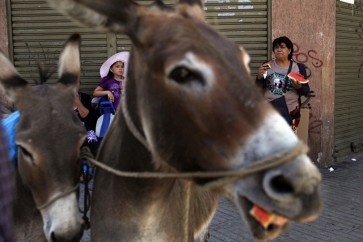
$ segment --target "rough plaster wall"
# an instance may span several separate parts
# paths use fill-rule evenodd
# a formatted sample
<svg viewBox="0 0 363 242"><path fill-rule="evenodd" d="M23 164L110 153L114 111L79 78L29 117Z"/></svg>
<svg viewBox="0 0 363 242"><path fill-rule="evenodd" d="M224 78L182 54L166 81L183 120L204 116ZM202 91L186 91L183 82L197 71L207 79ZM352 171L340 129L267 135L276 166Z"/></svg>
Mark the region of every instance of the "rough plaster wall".
<svg viewBox="0 0 363 242"><path fill-rule="evenodd" d="M6 4L6 0L0 0L0 49L7 57L9 52L8 45L8 36L7 21ZM0 101L7 102L5 97L4 97L2 93L0 93Z"/></svg>
<svg viewBox="0 0 363 242"><path fill-rule="evenodd" d="M8 57L8 34L7 25L6 4L6 0L0 0L0 48Z"/></svg>
<svg viewBox="0 0 363 242"><path fill-rule="evenodd" d="M332 156L334 141L333 130L334 132L334 96L335 74L335 45L336 1L296 0L281 0L277 1L272 1L272 39L285 35L292 40L296 54L294 58L300 62L304 63L311 69L312 73L310 80L310 88L315 91L316 97L312 100L311 105L309 127L309 139L310 155L314 162L322 166L326 166L333 161Z"/></svg>

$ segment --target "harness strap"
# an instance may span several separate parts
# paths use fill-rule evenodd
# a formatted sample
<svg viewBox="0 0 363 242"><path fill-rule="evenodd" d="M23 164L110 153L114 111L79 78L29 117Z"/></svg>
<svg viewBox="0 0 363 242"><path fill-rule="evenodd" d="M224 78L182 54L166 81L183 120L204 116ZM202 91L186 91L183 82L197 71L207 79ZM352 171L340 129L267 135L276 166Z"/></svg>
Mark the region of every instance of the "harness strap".
<svg viewBox="0 0 363 242"><path fill-rule="evenodd" d="M130 115L128 111L126 97L127 93L127 89L126 86L125 86L122 97L121 98L122 104L121 106L124 118L128 127L136 139L142 144L150 151L150 149L149 145L147 141L144 137L139 131L132 120Z"/></svg>
<svg viewBox="0 0 363 242"><path fill-rule="evenodd" d="M43 204L43 205L37 207L38 211L39 210L43 209L47 207L54 202L59 199L66 196L71 193L75 191L79 188L79 182L77 185L67 191L56 196L51 199Z"/></svg>
<svg viewBox="0 0 363 242"><path fill-rule="evenodd" d="M284 163L302 154L307 153L308 149L306 145L300 140L295 147L290 150L277 154L271 156L261 160L255 161L250 165L243 167L236 171L221 171L199 172L166 173L164 172L135 172L121 171L107 165L93 158L93 155L88 147L82 147L81 154L80 153L81 159L85 159L97 166L117 176L131 178L177 178L181 179L200 178L220 178L220 179L202 185L209 188L214 188L221 185L229 183L238 179L252 174L260 171L275 167Z"/></svg>
<svg viewBox="0 0 363 242"><path fill-rule="evenodd" d="M89 147L83 147L81 151L81 158L87 160L97 166L117 176L123 177L138 178L197 178L205 177L203 178L222 177L218 179L205 184L202 186L208 189L216 189L221 186L232 182L242 177L250 175L256 172L275 167L288 161L308 151L307 147L303 142L299 141L299 143L291 150L257 161L252 164L237 171L202 172L167 173L161 172L128 172L117 170L94 159ZM183 184L183 201L184 205L183 220L183 241L188 242L190 234L189 232L190 228L189 219L190 213L191 191L191 181L186 180Z"/></svg>

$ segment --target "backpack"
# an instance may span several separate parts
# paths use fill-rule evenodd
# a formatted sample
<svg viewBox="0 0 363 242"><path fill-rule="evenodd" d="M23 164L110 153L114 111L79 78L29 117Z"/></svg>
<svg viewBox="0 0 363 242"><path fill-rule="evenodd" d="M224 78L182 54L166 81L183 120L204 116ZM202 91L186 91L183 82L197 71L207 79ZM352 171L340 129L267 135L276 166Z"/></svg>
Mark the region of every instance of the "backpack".
<svg viewBox="0 0 363 242"><path fill-rule="evenodd" d="M299 69L300 74L304 76L305 79L307 79L311 76L311 72L310 70L305 64L296 62L297 65ZM307 73L307 69L308 71L310 73Z"/></svg>
<svg viewBox="0 0 363 242"><path fill-rule="evenodd" d="M296 62L297 65L299 69L300 74L304 76L305 80L306 79L310 78L311 74L311 71L305 64ZM306 99L302 104L301 100L301 96L300 94L298 100L299 106L299 110L307 104L309 103L311 98L314 97L315 97L313 89L312 91L311 89L307 95L303 95L307 98Z"/></svg>

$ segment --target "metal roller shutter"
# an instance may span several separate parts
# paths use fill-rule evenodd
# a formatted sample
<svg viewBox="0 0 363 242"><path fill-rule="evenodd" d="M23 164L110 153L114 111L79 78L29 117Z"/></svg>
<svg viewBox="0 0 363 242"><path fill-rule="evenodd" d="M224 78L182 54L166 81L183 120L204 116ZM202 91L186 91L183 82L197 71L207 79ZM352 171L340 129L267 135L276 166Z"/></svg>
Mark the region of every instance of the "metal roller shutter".
<svg viewBox="0 0 363 242"><path fill-rule="evenodd" d="M355 4L348 4L337 0L336 39L336 62L335 105L335 150L334 154L337 160L353 151L356 152L363 149L363 87L362 83L363 79L363 30L362 26L363 20L363 0L355 0Z"/></svg>
<svg viewBox="0 0 363 242"><path fill-rule="evenodd" d="M33 79L38 79L38 74L37 66L39 62L49 66L55 72L59 54L66 40L72 33L77 32L82 35L81 54L81 64L82 68L81 79L81 90L88 93L92 92L99 82L99 68L105 59L116 51L130 50L130 39L123 35L104 34L96 33L90 28L81 27L76 23L71 21L56 10L50 8L45 0L9 0L11 29L10 34L10 46L14 63L23 77L28 80ZM207 20L223 34L238 44L245 47L251 57L251 70L255 76L259 65L268 58L269 48L268 15L268 0L206 0L205 7ZM140 0L140 4L149 4L153 1ZM56 81L56 74L54 74L49 81L51 83ZM166 0L167 4L171 5L174 1Z"/></svg>
<svg viewBox="0 0 363 242"><path fill-rule="evenodd" d="M14 0L10 0L10 5L11 21L12 55L14 63L20 74L27 80L39 79L38 64L46 66L54 73L48 82L53 83L57 80L56 70L60 52L69 36L74 33L80 33L82 38L81 49L81 90L88 93L91 93L99 81L99 67L107 57L107 41L106 34L95 33L92 29L81 27L76 23L71 21L56 10L50 7L46 1Z"/></svg>
<svg viewBox="0 0 363 242"><path fill-rule="evenodd" d="M269 23L268 19L269 13L268 0L263 0L215 0L206 2L206 19L224 35L228 37L228 38L246 49L251 58L250 68L254 77L257 73L258 69L262 62L268 60L270 42Z"/></svg>
<svg viewBox="0 0 363 242"><path fill-rule="evenodd" d="M270 38L268 30L269 21L268 20L269 13L268 0L205 0L205 14L207 21L211 24L221 33L228 38L246 49L251 58L250 67L254 77L257 73L258 67L265 61L268 59ZM129 50L131 43L128 38L122 35L117 35L117 51ZM167 5L174 6L173 1L168 0L164 1ZM152 1L137 1L143 4L151 4Z"/></svg>

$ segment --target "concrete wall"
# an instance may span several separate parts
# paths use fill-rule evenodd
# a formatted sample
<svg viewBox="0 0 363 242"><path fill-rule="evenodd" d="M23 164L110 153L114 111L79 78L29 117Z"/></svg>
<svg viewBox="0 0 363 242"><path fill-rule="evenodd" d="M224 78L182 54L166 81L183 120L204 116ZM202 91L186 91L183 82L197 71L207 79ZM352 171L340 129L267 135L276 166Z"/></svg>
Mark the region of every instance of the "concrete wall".
<svg viewBox="0 0 363 242"><path fill-rule="evenodd" d="M7 56L9 56L9 49L8 32L7 19L7 15L6 0L0 0L0 50ZM7 103L8 103L4 95L0 93L0 101Z"/></svg>
<svg viewBox="0 0 363 242"><path fill-rule="evenodd" d="M7 57L9 53L8 30L7 21L7 15L6 0L0 0L0 48Z"/></svg>
<svg viewBox="0 0 363 242"><path fill-rule="evenodd" d="M315 91L316 96L311 102L312 109L310 110L308 143L310 148L309 154L312 159L321 166L326 166L333 161L332 155L334 146L334 102L335 68L336 4L335 0L324 1L310 0L280 0L276 1L272 1L272 39L284 35L289 37L294 44L295 55L295 59L306 64L311 69L312 73L310 80L310 88Z"/></svg>

